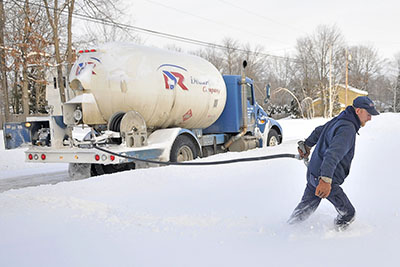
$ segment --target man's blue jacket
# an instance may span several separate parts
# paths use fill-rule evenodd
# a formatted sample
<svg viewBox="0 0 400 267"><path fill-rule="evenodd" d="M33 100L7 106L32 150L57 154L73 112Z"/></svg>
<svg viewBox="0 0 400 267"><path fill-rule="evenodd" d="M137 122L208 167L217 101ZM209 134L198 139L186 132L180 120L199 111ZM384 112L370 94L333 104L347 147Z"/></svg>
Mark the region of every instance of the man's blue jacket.
<svg viewBox="0 0 400 267"><path fill-rule="evenodd" d="M331 183L341 185L346 177L348 176L351 164L354 154L356 134L360 128L360 121L352 106L349 106L336 117L321 126L317 127L305 141L305 144L310 147L316 146L308 166L307 175L308 182L315 187L319 184L319 176L325 176L333 179Z"/></svg>

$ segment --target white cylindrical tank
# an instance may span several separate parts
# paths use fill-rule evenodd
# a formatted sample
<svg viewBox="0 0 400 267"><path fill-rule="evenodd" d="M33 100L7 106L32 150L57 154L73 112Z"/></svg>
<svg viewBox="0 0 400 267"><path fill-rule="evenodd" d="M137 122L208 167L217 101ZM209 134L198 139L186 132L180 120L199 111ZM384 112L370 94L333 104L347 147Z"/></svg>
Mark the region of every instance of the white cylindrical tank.
<svg viewBox="0 0 400 267"><path fill-rule="evenodd" d="M220 73L211 63L199 57L191 55L131 44L117 44L113 43L104 45L95 51L81 54L71 71L70 78L70 86L78 94L89 93L93 94L100 114L105 121L109 120L111 116L117 112L127 112L132 110L140 113L146 122L147 127L162 128L172 127L195 128L206 128L216 121L224 109L226 98L226 86ZM83 123L91 124L90 119L86 119Z"/></svg>

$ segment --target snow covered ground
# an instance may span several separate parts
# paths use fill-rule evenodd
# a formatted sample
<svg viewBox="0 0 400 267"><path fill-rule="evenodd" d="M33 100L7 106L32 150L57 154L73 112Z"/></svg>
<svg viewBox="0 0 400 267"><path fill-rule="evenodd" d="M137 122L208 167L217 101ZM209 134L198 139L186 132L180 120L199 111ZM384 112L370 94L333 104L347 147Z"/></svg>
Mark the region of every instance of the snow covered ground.
<svg viewBox="0 0 400 267"><path fill-rule="evenodd" d="M360 132L357 138L356 153L350 174L343 187L358 212L356 220L346 232L334 232L333 220L337 213L329 201L323 201L317 211L305 222L295 226L287 225L286 221L299 200L304 189L306 168L302 162L294 159L282 159L206 167L178 167L174 166L137 170L82 180L6 191L0 194L0 266L274 266L398 266L398 243L400 239L400 180L397 173L400 129L400 114L388 114L374 117ZM282 153L296 153L296 141L307 137L313 128L325 121L321 119L307 120L287 120L279 120L284 130L284 143L280 146L238 153L230 153L202 159L204 161ZM3 146L0 150L0 177L13 170L28 174L32 172L34 167L44 170L43 166L23 163L23 151L5 151Z"/></svg>

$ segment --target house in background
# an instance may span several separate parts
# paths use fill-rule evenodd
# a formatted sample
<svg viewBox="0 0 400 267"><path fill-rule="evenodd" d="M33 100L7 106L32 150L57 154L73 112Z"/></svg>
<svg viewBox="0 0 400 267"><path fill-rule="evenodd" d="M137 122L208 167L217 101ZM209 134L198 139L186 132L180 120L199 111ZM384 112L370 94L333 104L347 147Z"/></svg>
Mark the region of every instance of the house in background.
<svg viewBox="0 0 400 267"><path fill-rule="evenodd" d="M369 92L362 90L358 89L350 86L348 86L347 95L347 104L346 101L346 86L341 84L336 84L334 90L336 97L337 104L333 106L333 116L337 115L342 111L349 105L351 105L354 99L359 96L367 96ZM320 117L324 116L324 109L323 111L324 106L323 106L321 98L318 98L313 101L312 107L313 106L314 113L313 117Z"/></svg>
<svg viewBox="0 0 400 267"><path fill-rule="evenodd" d="M341 84L337 85L336 86L336 91L338 94L339 99L338 101L340 104L340 109L339 113L345 109L348 105L352 105L354 99L359 96L367 96L369 92L349 86L348 85L347 96L347 104L346 101L346 86Z"/></svg>

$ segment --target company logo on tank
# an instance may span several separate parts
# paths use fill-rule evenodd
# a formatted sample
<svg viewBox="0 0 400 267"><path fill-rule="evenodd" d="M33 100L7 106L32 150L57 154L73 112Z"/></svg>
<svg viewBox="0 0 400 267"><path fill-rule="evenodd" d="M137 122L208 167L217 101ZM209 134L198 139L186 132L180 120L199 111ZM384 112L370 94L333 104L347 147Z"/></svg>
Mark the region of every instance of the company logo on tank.
<svg viewBox="0 0 400 267"><path fill-rule="evenodd" d="M96 66L97 65L93 62L85 62L83 63L79 63L76 70L76 76L77 76L89 65L93 65L93 70ZM92 70L92 74L95 75L97 74Z"/></svg>
<svg viewBox="0 0 400 267"><path fill-rule="evenodd" d="M162 71L165 83L165 88L167 89L174 90L177 85L183 90L188 90L188 89L183 82L184 81L184 77L181 73L177 72Z"/></svg>
<svg viewBox="0 0 400 267"><path fill-rule="evenodd" d="M187 69L184 68L180 66L171 64L162 64L156 69L158 70L165 67L169 70L162 70L162 72L165 84L165 89L172 90L176 88L176 86L178 86L183 90L188 90L188 89L184 83L184 76L181 71L183 70L183 71L187 72ZM169 69L174 68L181 70L179 71L173 71Z"/></svg>
<svg viewBox="0 0 400 267"><path fill-rule="evenodd" d="M207 86L209 83L209 81L208 80L204 81L202 81L199 79L192 76L190 77L191 81L191 84L202 85L203 85Z"/></svg>
<svg viewBox="0 0 400 267"><path fill-rule="evenodd" d="M90 65L94 67L92 67L92 74L95 75L97 74L93 71L93 70L96 66L96 63L92 61L86 61L88 62L83 62L79 63L76 70L76 74L74 75L78 76L86 67ZM100 63L102 62L97 58L93 57L92 57L89 58L92 59Z"/></svg>
<svg viewBox="0 0 400 267"><path fill-rule="evenodd" d="M212 88L203 87L203 92L208 92L212 94L220 94L221 90L220 89Z"/></svg>
<svg viewBox="0 0 400 267"><path fill-rule="evenodd" d="M203 80L203 81L199 79L192 76L190 77L191 83L191 84L198 85L203 85L202 90L204 93L208 92L212 94L220 94L220 89L213 88L209 88L209 84L210 84L209 80Z"/></svg>

